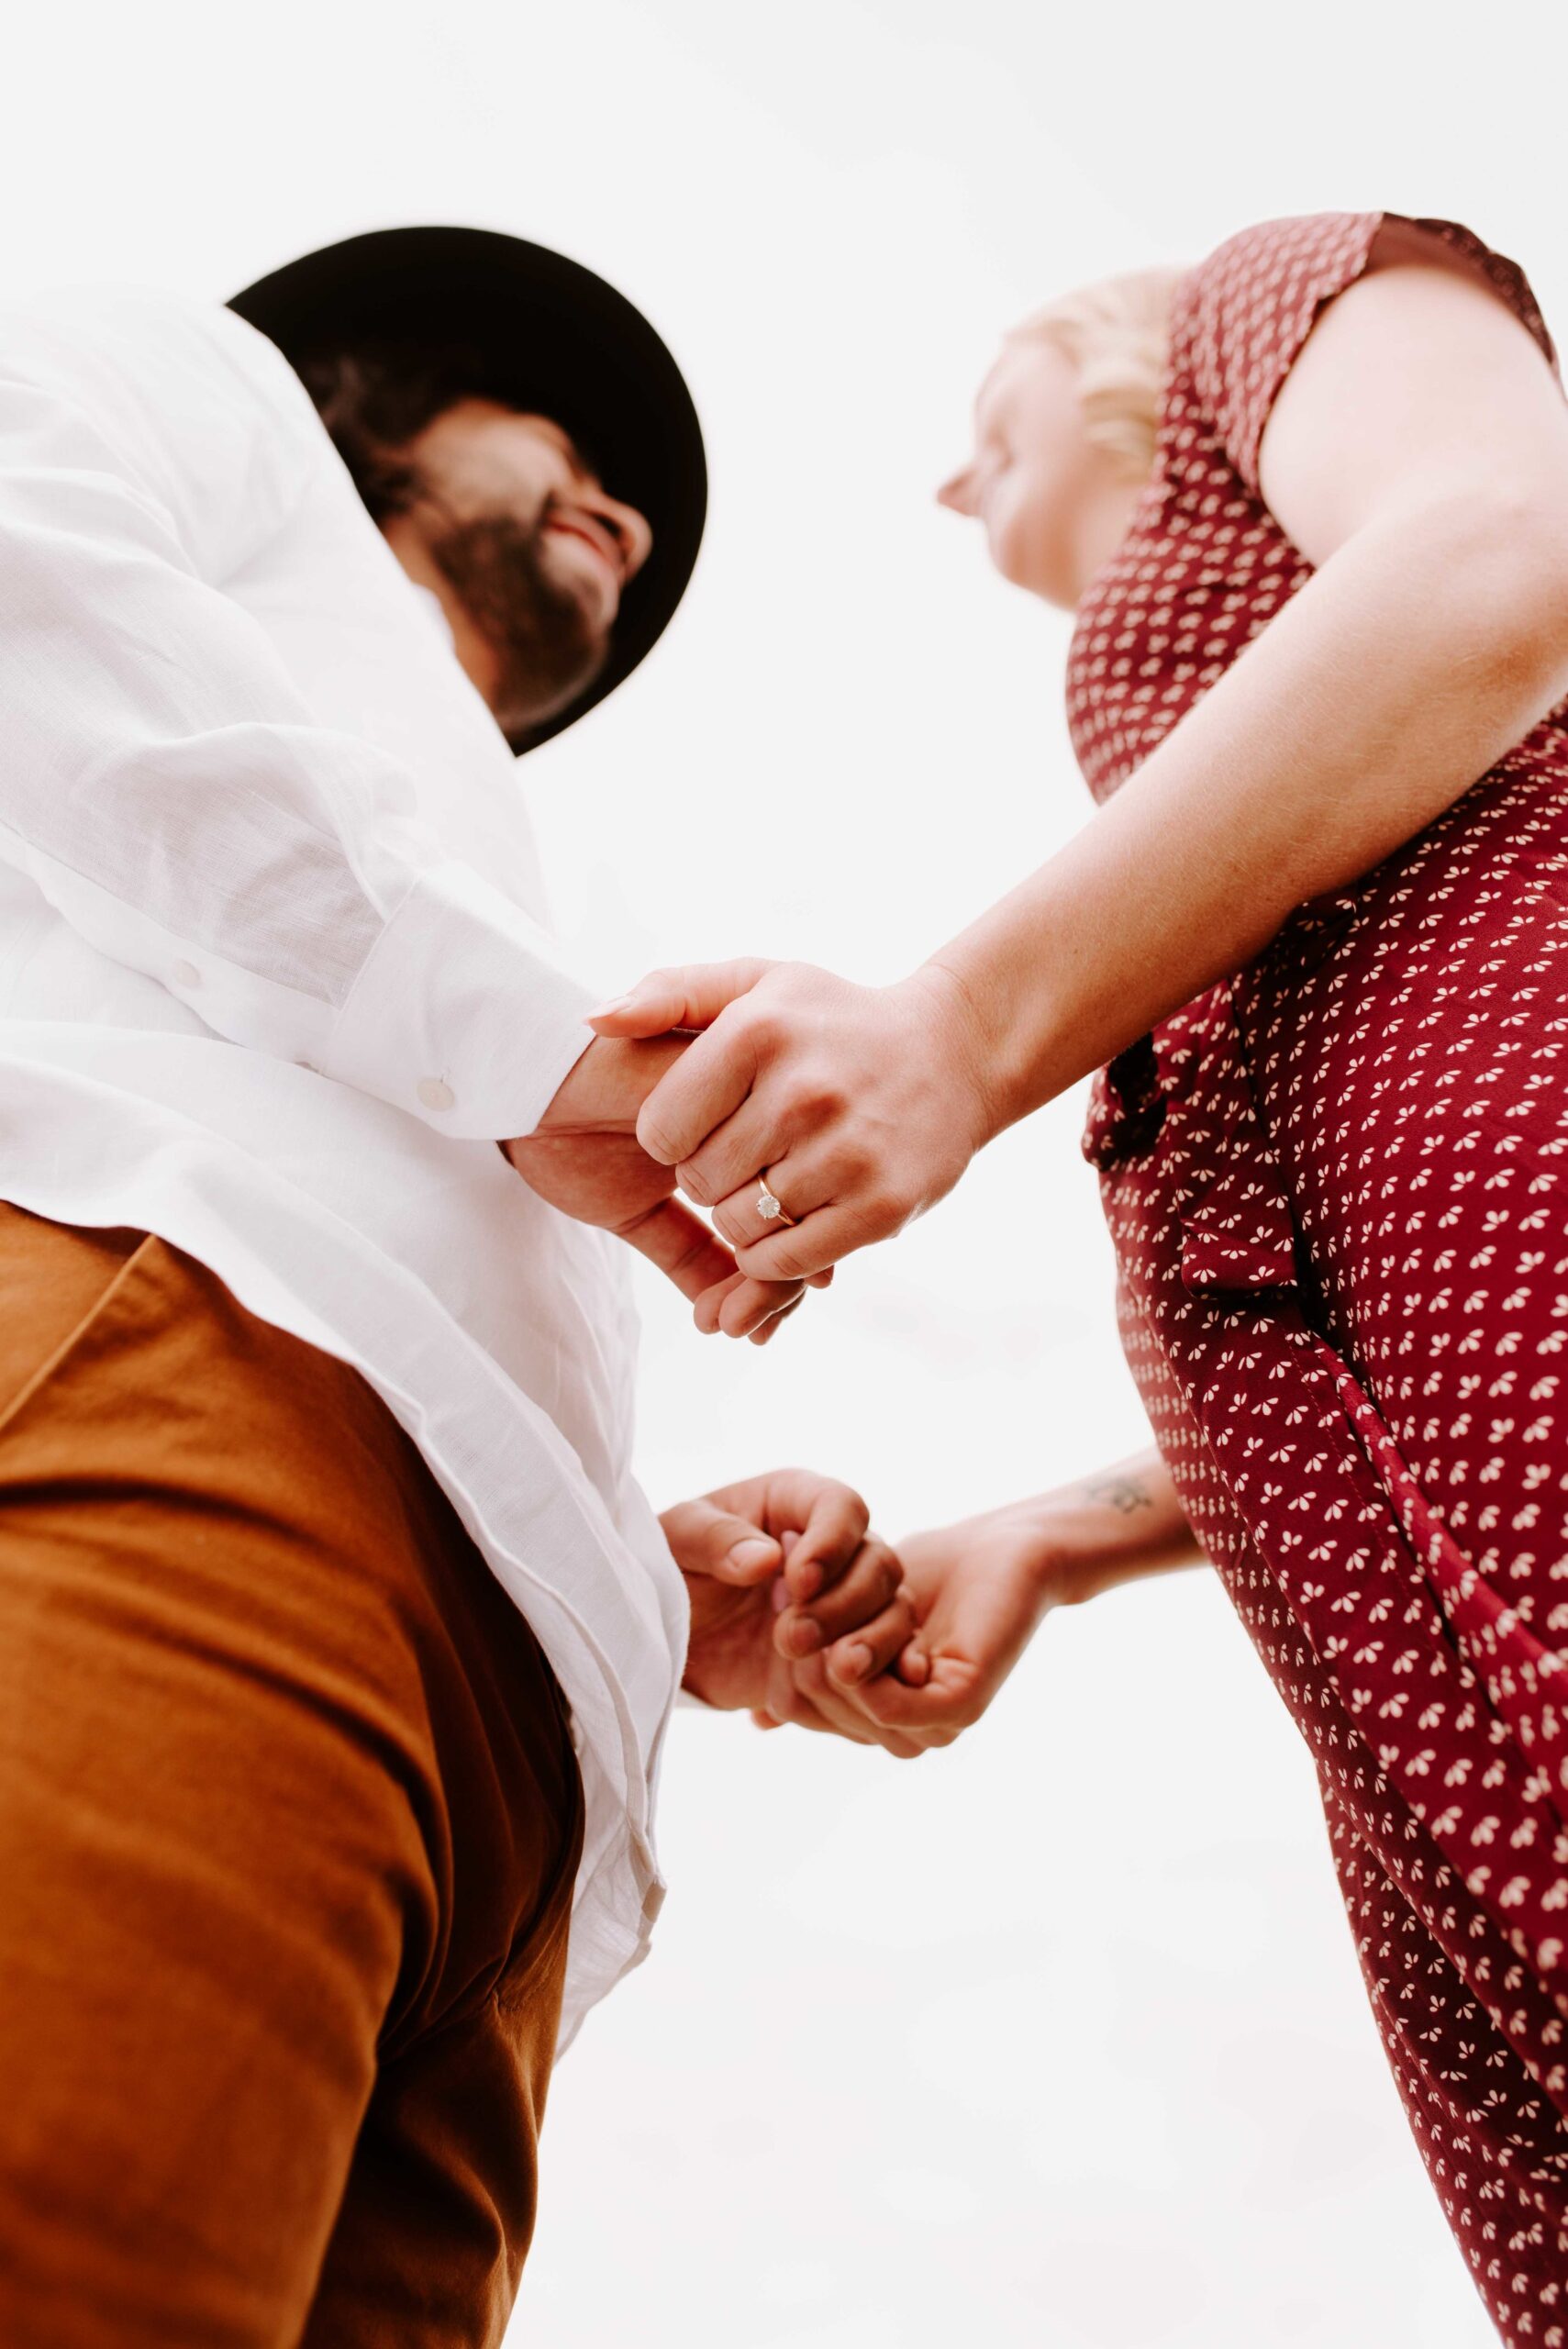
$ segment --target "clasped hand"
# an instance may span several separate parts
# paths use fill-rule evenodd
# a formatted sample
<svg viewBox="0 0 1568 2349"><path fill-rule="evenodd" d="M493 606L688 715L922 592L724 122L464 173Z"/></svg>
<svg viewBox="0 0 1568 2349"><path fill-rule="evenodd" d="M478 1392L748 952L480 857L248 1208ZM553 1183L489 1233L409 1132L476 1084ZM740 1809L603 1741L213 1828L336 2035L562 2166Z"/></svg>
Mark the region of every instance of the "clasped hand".
<svg viewBox="0 0 1568 2349"><path fill-rule="evenodd" d="M715 1229L732 1246L741 1279L712 1284L697 1300L698 1326L737 1337L755 1331L768 1302L759 1285L817 1279L850 1252L890 1236L951 1190L995 1126L984 1064L962 988L940 965L929 964L895 986L865 988L806 965L746 963L651 974L629 995L589 1016L600 1037L652 1040L677 1030L698 1031L662 1074L637 1114L636 1137L651 1159L673 1171L684 1196L710 1210ZM770 1223L758 1215L762 1176L790 1219Z"/></svg>
<svg viewBox="0 0 1568 2349"><path fill-rule="evenodd" d="M691 1635L684 1685L710 1706L747 1709L762 1728L793 1724L875 1744L904 1759L951 1742L984 1711L1050 1606L1087 1596L1097 1579L1104 1542L1085 1542L1062 1512L1026 1504L908 1539L895 1553L870 1530L865 1503L848 1486L804 1469L788 1469L739 1482L666 1511L662 1521L691 1599Z"/></svg>
<svg viewBox="0 0 1568 2349"><path fill-rule="evenodd" d="M609 1230L642 1253L709 1317L726 1311L737 1325L731 1332L764 1344L800 1300L805 1286L825 1286L831 1274L821 1275L808 1284L799 1276L753 1276L739 1271L728 1247L676 1193L676 1177L671 1167L650 1154L638 1140L637 1121L649 1096L678 1061L688 1039L668 1038L659 1041L595 1040L573 1068L534 1132L501 1144L514 1168L538 1195L573 1219Z"/></svg>

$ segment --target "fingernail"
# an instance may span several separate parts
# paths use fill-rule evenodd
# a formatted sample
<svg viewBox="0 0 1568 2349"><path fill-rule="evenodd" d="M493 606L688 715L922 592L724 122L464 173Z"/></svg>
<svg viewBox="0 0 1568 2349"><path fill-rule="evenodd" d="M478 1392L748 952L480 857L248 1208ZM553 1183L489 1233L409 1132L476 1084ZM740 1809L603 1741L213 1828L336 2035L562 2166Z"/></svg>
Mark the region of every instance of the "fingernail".
<svg viewBox="0 0 1568 2349"><path fill-rule="evenodd" d="M803 1656L817 1652L824 1642L820 1626L808 1619L790 1627L788 1636L792 1651L797 1655Z"/></svg>
<svg viewBox="0 0 1568 2349"><path fill-rule="evenodd" d="M859 1680L868 1673L873 1660L871 1651L863 1643L851 1646L841 1668L840 1677Z"/></svg>
<svg viewBox="0 0 1568 2349"><path fill-rule="evenodd" d="M611 1016L628 1008L633 998L628 995L621 995L595 1008L584 1016L586 1022Z"/></svg>
<svg viewBox="0 0 1568 2349"><path fill-rule="evenodd" d="M779 1554L777 1544L769 1539L755 1538L742 1541L731 1548L728 1554L732 1564L744 1572L777 1562Z"/></svg>

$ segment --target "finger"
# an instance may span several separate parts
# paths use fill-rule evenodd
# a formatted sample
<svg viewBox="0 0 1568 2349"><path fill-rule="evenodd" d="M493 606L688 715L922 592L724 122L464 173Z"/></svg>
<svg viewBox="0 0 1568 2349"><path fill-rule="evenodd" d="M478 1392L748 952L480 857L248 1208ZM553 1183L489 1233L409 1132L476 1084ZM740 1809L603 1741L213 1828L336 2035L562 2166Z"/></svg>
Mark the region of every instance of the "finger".
<svg viewBox="0 0 1568 2349"><path fill-rule="evenodd" d="M886 1671L855 1688L852 1702L868 1719L929 1742L951 1743L975 1717L973 1690L968 1684L957 1685L944 1669L945 1658L932 1658L929 1678L924 1687L913 1689Z"/></svg>
<svg viewBox="0 0 1568 2349"><path fill-rule="evenodd" d="M849 1486L808 1470L777 1470L768 1476L764 1520L770 1530L781 1531L792 1523L798 1531L786 1562L786 1585L792 1603L802 1607L839 1583L857 1560L869 1530L869 1510L863 1498Z"/></svg>
<svg viewBox="0 0 1568 2349"><path fill-rule="evenodd" d="M776 1320L785 1320L806 1298L806 1289L827 1289L834 1282L830 1268L804 1285L796 1280L750 1280L741 1273L701 1293L694 1318L705 1337L749 1337L754 1346L765 1346Z"/></svg>
<svg viewBox="0 0 1568 2349"><path fill-rule="evenodd" d="M862 1543L851 1563L834 1581L824 1575L815 1599L785 1609L774 1628L777 1652L794 1660L828 1647L881 1616L902 1588L903 1574L899 1561L884 1542L873 1539ZM792 1556L784 1586L793 1598L804 1571ZM916 1628L912 1612L900 1646Z"/></svg>
<svg viewBox="0 0 1568 2349"><path fill-rule="evenodd" d="M645 1152L658 1163L672 1167L692 1157L709 1133L729 1117L746 1098L760 1070L753 1028L743 1011L720 1012L713 1024L695 1040L646 1096L637 1118L637 1139Z"/></svg>
<svg viewBox="0 0 1568 2349"><path fill-rule="evenodd" d="M790 1150L762 1172L753 1171L743 1178L740 1187L722 1197L710 1209L712 1226L730 1246L744 1247L798 1224L811 1214L831 1204L834 1195L820 1165L813 1165L809 1151ZM763 1214L763 1182L781 1206L787 1222Z"/></svg>
<svg viewBox="0 0 1568 2349"><path fill-rule="evenodd" d="M717 1286L735 1278L737 1266L731 1253L696 1213L679 1199L666 1198L618 1231L618 1236L654 1264L690 1300L696 1300Z"/></svg>
<svg viewBox="0 0 1568 2349"><path fill-rule="evenodd" d="M805 1285L797 1283L749 1282L744 1275L732 1272L726 1278L703 1290L696 1299L693 1317L696 1327L705 1336L719 1332L740 1338L761 1330L764 1324L789 1312L801 1301Z"/></svg>
<svg viewBox="0 0 1568 2349"><path fill-rule="evenodd" d="M683 1161L675 1170L682 1192L700 1206L707 1208L733 1194L749 1192L755 1202L758 1172L781 1160L788 1144L772 1110L751 1093L732 1114L706 1136L689 1159ZM789 1214L796 1212L793 1204L782 1192L777 1193Z"/></svg>
<svg viewBox="0 0 1568 2349"><path fill-rule="evenodd" d="M840 1694L828 1679L821 1657L812 1657L792 1667L777 1666L784 1679L771 1678L768 1702L770 1709L800 1726L880 1746L898 1758L915 1758L925 1749L920 1741L895 1726L879 1723L868 1715L858 1696Z"/></svg>
<svg viewBox="0 0 1568 2349"><path fill-rule="evenodd" d="M883 1611L828 1650L824 1658L828 1677L840 1689L856 1689L892 1665L908 1641L917 1620L912 1598L901 1588Z"/></svg>
<svg viewBox="0 0 1568 2349"><path fill-rule="evenodd" d="M745 1241L735 1248L736 1264L750 1277L782 1280L809 1279L816 1273L828 1270L859 1249L893 1233L897 1224L874 1225L862 1214L835 1204L817 1208L787 1230L773 1231L761 1240Z"/></svg>
<svg viewBox="0 0 1568 2349"><path fill-rule="evenodd" d="M725 1300L733 1294L751 1287L742 1274L733 1272L701 1293L695 1303L694 1320L699 1331L706 1335L715 1334L720 1328L720 1311Z"/></svg>
<svg viewBox="0 0 1568 2349"><path fill-rule="evenodd" d="M917 1637L909 1642L895 1661L895 1669L898 1677L906 1686L917 1688L926 1685L930 1675L931 1659Z"/></svg>
<svg viewBox="0 0 1568 2349"><path fill-rule="evenodd" d="M719 1302L715 1323L717 1331L733 1338L762 1335L773 1321L792 1311L804 1298L804 1284L750 1283L742 1276Z"/></svg>
<svg viewBox="0 0 1568 2349"><path fill-rule="evenodd" d="M705 1029L728 1003L751 990L771 964L760 958L743 958L716 964L663 968L649 974L628 993L600 1005L584 1017L598 1034L628 1037L651 1037L674 1029Z"/></svg>
<svg viewBox="0 0 1568 2349"><path fill-rule="evenodd" d="M724 1583L745 1587L764 1581L782 1568L784 1554L779 1542L754 1522L719 1507L705 1496L678 1504L664 1513L662 1520L671 1551L684 1571L707 1575Z"/></svg>
<svg viewBox="0 0 1568 2349"><path fill-rule="evenodd" d="M710 1504L745 1518L778 1541L792 1581L789 1595L794 1599L809 1598L837 1580L858 1555L868 1535L869 1513L865 1500L849 1486L808 1468L789 1466L749 1476L715 1489L704 1497Z"/></svg>
<svg viewBox="0 0 1568 2349"><path fill-rule="evenodd" d="M761 1346L771 1342L778 1329L795 1314L804 1301L804 1290L788 1304L781 1308L749 1333L749 1343Z"/></svg>
<svg viewBox="0 0 1568 2349"><path fill-rule="evenodd" d="M904 1731L887 1730L826 1688L821 1705L794 1683L787 1667L780 1665L780 1679L770 1687L764 1709L776 1724L838 1735L862 1745L879 1745L889 1734L903 1737Z"/></svg>

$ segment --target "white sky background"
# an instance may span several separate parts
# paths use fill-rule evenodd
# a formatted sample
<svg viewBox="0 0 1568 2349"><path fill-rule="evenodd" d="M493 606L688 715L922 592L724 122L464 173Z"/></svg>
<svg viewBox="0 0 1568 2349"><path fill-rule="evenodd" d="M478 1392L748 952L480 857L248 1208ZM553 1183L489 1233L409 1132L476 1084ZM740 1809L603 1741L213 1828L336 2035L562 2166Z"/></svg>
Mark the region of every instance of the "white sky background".
<svg viewBox="0 0 1568 2349"><path fill-rule="evenodd" d="M585 258L648 306L687 367L707 424L715 495L707 547L682 618L631 687L524 769L565 933L607 992L657 961L751 951L800 955L872 980L899 975L1085 818L1059 713L1065 624L1002 587L929 489L964 447L969 398L1001 326L1063 286L1115 268L1200 255L1239 225L1284 211L1380 206L1461 217L1529 268L1551 319L1568 327L1560 68L1519 6L1080 6L1021 0L642 1L427 7L289 5L40 11L6 28L6 284L122 276L221 295L294 252L361 228L428 218L510 228ZM990 1720L962 1749L909 1768L817 1740L682 1715L666 1765L662 1846L673 1887L651 1963L593 2019L557 2081L546 2135L540 2231L511 2339L571 2349L638 2343L696 2349L1479 2349L1491 2340L1407 2139L1361 1993L1303 1752L1218 1589L1191 1575L1052 1620ZM1109 1257L1071 1101L998 1143L950 1202L893 1248L856 1260L766 1353L696 1341L672 1295L649 1282L641 1465L656 1500L796 1457L861 1483L890 1534L1079 1475L1143 1441L1111 1320Z"/></svg>

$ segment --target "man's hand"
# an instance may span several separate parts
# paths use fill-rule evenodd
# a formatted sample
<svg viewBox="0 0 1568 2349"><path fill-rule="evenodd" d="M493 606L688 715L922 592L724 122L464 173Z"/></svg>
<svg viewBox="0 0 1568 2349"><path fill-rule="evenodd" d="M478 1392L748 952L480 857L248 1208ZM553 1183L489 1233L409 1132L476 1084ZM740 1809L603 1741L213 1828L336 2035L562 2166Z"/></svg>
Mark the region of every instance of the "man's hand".
<svg viewBox="0 0 1568 2349"><path fill-rule="evenodd" d="M646 1255L692 1300L704 1298L709 1310L724 1308L726 1329L763 1344L802 1297L803 1282L750 1279L739 1273L728 1249L675 1192L675 1174L649 1156L635 1138L637 1115L651 1090L679 1058L687 1040L666 1038L653 1042L594 1040L568 1074L535 1132L502 1145L513 1166L540 1197L573 1218L610 1230Z"/></svg>
<svg viewBox="0 0 1568 2349"><path fill-rule="evenodd" d="M706 1702L722 1709L747 1709L767 1727L791 1721L908 1755L919 1750L912 1741L869 1720L831 1686L822 1685L819 1702L805 1697L795 1687L796 1658L832 1640L862 1649L869 1672L882 1672L907 1646L916 1620L896 1558L870 1531L865 1505L850 1487L804 1470L781 1470L733 1485L665 1511L661 1522L687 1585L693 1624L684 1686ZM779 1635L789 1595L781 1575L786 1562L796 1598L786 1639ZM799 1627L806 1621L813 1625L809 1647Z"/></svg>
<svg viewBox="0 0 1568 2349"><path fill-rule="evenodd" d="M652 1156L675 1167L684 1194L712 1209L716 1229L735 1246L740 1267L754 1278L799 1278L825 1271L851 1251L889 1237L950 1191L996 1124L965 991L935 963L892 987L864 987L803 964L743 963L654 973L628 996L589 1016L600 1036L652 1038L671 1027L703 1030L651 1093L638 1120L638 1136ZM708 1298L698 1310L698 1326L737 1335L725 1300ZM759 1174L780 1200L787 1220L759 1219Z"/></svg>

